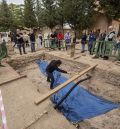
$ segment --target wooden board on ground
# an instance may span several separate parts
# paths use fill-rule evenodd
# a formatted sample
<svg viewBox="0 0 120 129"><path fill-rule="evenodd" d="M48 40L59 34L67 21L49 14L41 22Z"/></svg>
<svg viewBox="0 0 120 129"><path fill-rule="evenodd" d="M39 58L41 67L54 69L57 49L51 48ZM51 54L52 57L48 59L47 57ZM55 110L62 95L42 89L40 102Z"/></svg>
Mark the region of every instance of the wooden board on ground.
<svg viewBox="0 0 120 129"><path fill-rule="evenodd" d="M77 56L73 58L74 60L80 58L81 56L82 55L78 56Z"/></svg>
<svg viewBox="0 0 120 129"><path fill-rule="evenodd" d="M41 103L47 99L52 95L54 94L65 87L70 83L77 79L83 75L96 67L98 65L93 65L95 66L90 66L90 67L84 70L78 74L74 76L70 79L68 80L64 83L57 87L53 90L52 90L41 97L40 97L35 100L35 104L37 105Z"/></svg>
<svg viewBox="0 0 120 129"><path fill-rule="evenodd" d="M27 77L26 75L22 75L22 76L17 77L13 79L5 81L5 82L0 83L0 86L7 84L20 79Z"/></svg>
<svg viewBox="0 0 120 129"><path fill-rule="evenodd" d="M0 83L3 83L16 78L20 76L9 64L5 63L2 64L6 67L0 67Z"/></svg>

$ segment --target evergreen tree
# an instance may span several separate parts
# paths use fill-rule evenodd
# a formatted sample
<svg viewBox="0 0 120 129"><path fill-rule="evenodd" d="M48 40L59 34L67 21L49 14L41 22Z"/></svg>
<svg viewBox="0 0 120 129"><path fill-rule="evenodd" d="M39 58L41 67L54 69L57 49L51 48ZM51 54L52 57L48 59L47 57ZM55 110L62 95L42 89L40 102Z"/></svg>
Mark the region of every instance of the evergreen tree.
<svg viewBox="0 0 120 129"><path fill-rule="evenodd" d="M41 1L40 0L36 0L36 7L35 12L37 20L37 24L39 28L40 26L40 28L44 26L45 25L44 22L44 9L42 7Z"/></svg>
<svg viewBox="0 0 120 129"><path fill-rule="evenodd" d="M56 7L57 3L56 5L56 0L42 0L44 9L44 21L46 26L47 26L52 30L57 24L57 18L56 11L57 5Z"/></svg>
<svg viewBox="0 0 120 129"><path fill-rule="evenodd" d="M56 11L57 13L57 17L56 17L59 25L62 27L63 33L64 33L63 27L65 22L64 9L64 1L66 0L58 0L57 3L58 6Z"/></svg>
<svg viewBox="0 0 120 129"><path fill-rule="evenodd" d="M24 20L25 26L31 28L37 26L36 17L35 16L34 5L34 1L32 0L24 0Z"/></svg>
<svg viewBox="0 0 120 129"><path fill-rule="evenodd" d="M24 5L20 5L10 4L9 7L12 13L13 25L12 26L16 28L20 27L24 27L24 14L23 13L24 9Z"/></svg>
<svg viewBox="0 0 120 129"><path fill-rule="evenodd" d="M7 3L6 0L2 0L0 8L0 27L3 31L8 30L11 28L12 24L12 15Z"/></svg>

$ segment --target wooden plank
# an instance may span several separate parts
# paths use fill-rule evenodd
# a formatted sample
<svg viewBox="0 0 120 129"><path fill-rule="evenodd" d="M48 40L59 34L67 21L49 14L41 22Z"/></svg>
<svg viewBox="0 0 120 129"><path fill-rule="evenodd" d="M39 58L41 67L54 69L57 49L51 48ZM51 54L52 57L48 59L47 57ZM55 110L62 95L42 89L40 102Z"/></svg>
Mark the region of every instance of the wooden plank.
<svg viewBox="0 0 120 129"><path fill-rule="evenodd" d="M77 56L73 58L74 60L80 58L81 56L82 55L78 56Z"/></svg>
<svg viewBox="0 0 120 129"><path fill-rule="evenodd" d="M23 75L15 78L2 83L0 83L0 86L7 84L20 79L28 77L26 76L28 75Z"/></svg>
<svg viewBox="0 0 120 129"><path fill-rule="evenodd" d="M95 68L97 65L93 65L95 66L92 66L84 70L78 74L74 76L70 79L68 80L64 83L52 90L47 93L41 97L40 97L35 100L35 104L38 105L47 99L54 94L68 85L68 84L77 79L89 71Z"/></svg>
<svg viewBox="0 0 120 129"><path fill-rule="evenodd" d="M43 113L37 116L37 118L34 118L36 119L32 121L27 125L23 128L20 129L28 129L33 125L39 121L43 116L48 114L48 111L44 111Z"/></svg>

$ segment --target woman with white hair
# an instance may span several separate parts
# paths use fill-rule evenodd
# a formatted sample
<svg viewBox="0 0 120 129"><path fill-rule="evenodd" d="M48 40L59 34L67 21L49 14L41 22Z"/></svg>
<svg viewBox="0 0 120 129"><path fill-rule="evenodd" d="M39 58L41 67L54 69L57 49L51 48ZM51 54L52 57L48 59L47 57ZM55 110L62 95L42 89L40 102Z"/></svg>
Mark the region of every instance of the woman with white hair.
<svg viewBox="0 0 120 129"><path fill-rule="evenodd" d="M112 43L115 39L115 32L113 26L109 26L108 30L109 28L109 32L106 36L105 41L106 41L104 45L104 57L102 57L106 60L110 59L109 58L110 53L112 48L109 47L111 46L110 43Z"/></svg>
<svg viewBox="0 0 120 129"><path fill-rule="evenodd" d="M106 37L105 40L106 41L113 41L115 37L115 32L113 26L109 26L109 32Z"/></svg>

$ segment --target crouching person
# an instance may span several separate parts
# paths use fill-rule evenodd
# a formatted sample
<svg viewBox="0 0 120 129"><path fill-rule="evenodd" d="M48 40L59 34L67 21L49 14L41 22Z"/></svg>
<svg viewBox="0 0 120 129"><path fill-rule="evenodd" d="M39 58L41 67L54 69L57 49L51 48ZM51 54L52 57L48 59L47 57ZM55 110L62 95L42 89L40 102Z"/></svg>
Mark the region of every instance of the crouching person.
<svg viewBox="0 0 120 129"><path fill-rule="evenodd" d="M50 85L50 89L51 89L55 88L52 86L54 86L54 82L55 80L53 74L53 73L55 70L63 73L67 73L67 71L62 70L58 67L62 64L61 60L52 60L49 65L48 65L46 69L47 77L47 81L52 83Z"/></svg>

